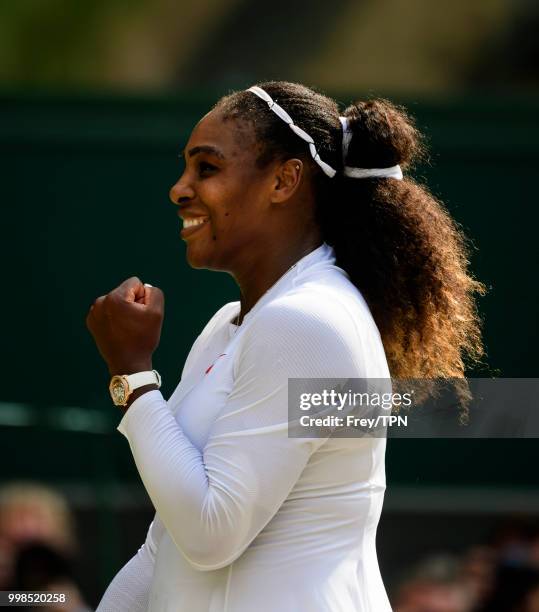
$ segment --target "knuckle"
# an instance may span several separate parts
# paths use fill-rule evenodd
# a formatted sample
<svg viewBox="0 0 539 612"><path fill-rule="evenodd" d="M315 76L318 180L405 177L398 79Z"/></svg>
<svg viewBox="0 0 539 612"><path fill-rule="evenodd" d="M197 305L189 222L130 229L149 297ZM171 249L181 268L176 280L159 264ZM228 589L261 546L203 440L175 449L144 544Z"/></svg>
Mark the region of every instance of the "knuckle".
<svg viewBox="0 0 539 612"><path fill-rule="evenodd" d="M104 310L107 311L119 300L120 296L116 293L113 291L104 296L103 295L102 303Z"/></svg>

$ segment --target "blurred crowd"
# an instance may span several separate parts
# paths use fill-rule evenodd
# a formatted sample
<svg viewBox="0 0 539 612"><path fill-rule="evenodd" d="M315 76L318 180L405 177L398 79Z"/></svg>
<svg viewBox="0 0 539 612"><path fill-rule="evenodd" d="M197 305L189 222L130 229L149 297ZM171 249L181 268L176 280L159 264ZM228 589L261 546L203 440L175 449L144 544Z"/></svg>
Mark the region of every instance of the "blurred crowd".
<svg viewBox="0 0 539 612"><path fill-rule="evenodd" d="M532 521L517 518L506 520L499 524L487 539L484 545L470 548L459 555L447 554L437 554L424 559L404 575L394 592L392 603L395 612L539 612L539 525Z"/></svg>
<svg viewBox="0 0 539 612"><path fill-rule="evenodd" d="M404 573L392 593L393 612L539 612L539 523L524 519L510 519L499 523L482 545L472 547L457 555L444 553L429 556ZM55 612L91 612L77 580L76 561L79 550L72 511L63 496L43 485L27 483L14 483L0 487L0 591L44 591L68 594L66 603L25 609Z"/></svg>

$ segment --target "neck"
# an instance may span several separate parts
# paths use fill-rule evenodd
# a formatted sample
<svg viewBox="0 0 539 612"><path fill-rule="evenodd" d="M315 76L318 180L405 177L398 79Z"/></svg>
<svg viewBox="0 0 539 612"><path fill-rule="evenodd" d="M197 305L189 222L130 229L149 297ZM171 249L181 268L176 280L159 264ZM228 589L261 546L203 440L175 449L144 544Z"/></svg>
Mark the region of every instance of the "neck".
<svg viewBox="0 0 539 612"><path fill-rule="evenodd" d="M234 277L240 288L241 296L241 308L237 324L241 324L243 318L269 289L298 261L321 245L322 243L319 237L311 237L292 246L288 245L271 245L258 260L251 263L249 267L240 274L235 274Z"/></svg>

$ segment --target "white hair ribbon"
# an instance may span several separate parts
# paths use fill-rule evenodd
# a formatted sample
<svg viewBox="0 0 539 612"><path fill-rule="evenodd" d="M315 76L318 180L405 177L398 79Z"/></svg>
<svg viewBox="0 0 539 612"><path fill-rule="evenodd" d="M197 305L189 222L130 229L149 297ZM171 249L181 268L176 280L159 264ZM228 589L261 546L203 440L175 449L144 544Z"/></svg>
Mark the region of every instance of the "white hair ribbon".
<svg viewBox="0 0 539 612"><path fill-rule="evenodd" d="M394 178L398 180L403 180L403 174L399 165L386 168L373 168L369 169L346 166L346 160L349 146L352 139L352 131L349 126L348 117L339 117L342 126L343 134L342 149L343 163L344 163L343 174L350 178Z"/></svg>
<svg viewBox="0 0 539 612"><path fill-rule="evenodd" d="M290 115L269 96L262 88L255 86L248 89L248 90L256 95L267 103L270 109L286 123L287 123L294 132L309 145L309 149L314 161L318 164L326 175L331 178L335 176L336 170L326 163L320 158L313 140L312 137L299 127L295 125Z"/></svg>
<svg viewBox="0 0 539 612"><path fill-rule="evenodd" d="M331 178L336 175L336 170L322 160L319 156L313 138L301 128L294 124L293 120L290 116L280 105L276 103L266 91L256 85L246 90L253 93L268 104L270 110L276 114L280 119L287 123L294 133L307 143L313 160L318 164L326 175ZM351 178L387 177L401 180L403 177L401 169L399 165L388 168L382 168L368 169L351 167L345 165L343 171L344 175ZM345 117L339 117L342 126L343 134L342 148L343 164L345 163L350 142L352 138L352 132L348 124L348 119Z"/></svg>

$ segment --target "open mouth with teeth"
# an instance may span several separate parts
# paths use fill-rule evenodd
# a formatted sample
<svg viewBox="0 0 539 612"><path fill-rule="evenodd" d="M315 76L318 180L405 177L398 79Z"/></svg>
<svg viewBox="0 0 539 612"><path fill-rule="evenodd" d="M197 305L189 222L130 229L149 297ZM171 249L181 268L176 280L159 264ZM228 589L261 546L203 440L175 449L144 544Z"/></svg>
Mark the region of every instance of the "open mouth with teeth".
<svg viewBox="0 0 539 612"><path fill-rule="evenodd" d="M183 238L192 234L196 231L200 229L209 220L208 217L197 217L193 218L189 218L183 219L183 228L181 232L181 237Z"/></svg>

